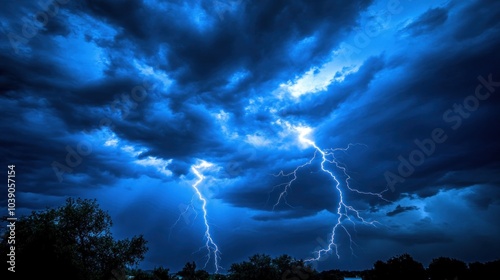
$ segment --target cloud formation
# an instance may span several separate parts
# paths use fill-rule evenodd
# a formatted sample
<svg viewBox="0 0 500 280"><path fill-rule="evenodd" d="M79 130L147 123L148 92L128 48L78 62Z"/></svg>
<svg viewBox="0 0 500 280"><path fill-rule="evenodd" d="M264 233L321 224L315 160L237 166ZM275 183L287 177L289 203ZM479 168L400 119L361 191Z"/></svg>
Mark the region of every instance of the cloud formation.
<svg viewBox="0 0 500 280"><path fill-rule="evenodd" d="M24 212L61 204L67 196L97 197L103 207L111 213L119 236L144 233L151 246L144 267L164 265L176 270L192 259L203 240L201 220L192 214L170 229L193 196L190 183L195 178L189 168L200 159L212 163L201 191L208 197L209 219L223 255L223 266L246 258L253 253L290 254L298 258L309 258L315 248L323 246L335 218L339 199L331 178L320 172L320 161L316 160L298 172L285 200L272 209L289 177L275 176L281 171L286 174L313 158L315 149L303 145L292 127L311 127L310 137L323 149L354 147L334 154L347 171L351 186L363 192L383 192L383 198L351 192L345 196L369 220L378 220L384 227L357 226L356 242L365 252L356 259L343 247L341 260L331 257L317 264L319 269L366 269L375 261L408 251L425 263L440 254L470 260L488 260L497 257L499 227L494 217L500 215L500 146L500 135L495 124L500 117L499 28L500 7L498 1L423 3L412 1L243 1L183 1L87 1L83 3L60 0L46 6L31 2L5 3L1 12L0 69L1 142L0 153L7 164L17 164L19 205ZM349 53L342 52L347 43L352 47ZM6 194L0 201L5 206Z"/></svg>

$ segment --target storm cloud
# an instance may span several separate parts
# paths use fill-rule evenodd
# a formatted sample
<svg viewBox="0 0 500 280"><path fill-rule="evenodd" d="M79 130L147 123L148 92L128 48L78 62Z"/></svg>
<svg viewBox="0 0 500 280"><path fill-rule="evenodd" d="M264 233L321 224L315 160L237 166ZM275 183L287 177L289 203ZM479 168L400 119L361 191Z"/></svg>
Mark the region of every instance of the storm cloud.
<svg viewBox="0 0 500 280"><path fill-rule="evenodd" d="M203 253L194 253L204 242L202 217L185 209L201 210L191 187L197 179L191 168L202 160L213 165L202 172L205 177L200 189L207 198L210 223L222 254L224 268L255 253L286 254L308 259L317 248L324 248L338 215L340 187L349 206L355 207L366 221L377 221L376 226L364 224L351 213L355 224L345 221L360 249L353 258L346 233L338 236L341 259L330 257L316 264L319 269L367 269L377 260L408 252L425 264L440 254L469 261L498 259L500 227L496 218L500 213L500 135L497 124L500 119L500 36L500 3L491 0L426 2L408 1L243 1L109 1L48 1L46 5L29 1L2 3L0 53L1 156L3 164L16 164L18 205L21 214L62 204L67 196L95 198L112 216L117 237L144 233L150 249L142 266L147 269L162 265L178 271L187 261L205 261ZM306 136L323 151L330 151L328 161L300 138L300 128L312 131ZM0 200L6 206L6 189ZM335 179L322 169L330 169Z"/></svg>

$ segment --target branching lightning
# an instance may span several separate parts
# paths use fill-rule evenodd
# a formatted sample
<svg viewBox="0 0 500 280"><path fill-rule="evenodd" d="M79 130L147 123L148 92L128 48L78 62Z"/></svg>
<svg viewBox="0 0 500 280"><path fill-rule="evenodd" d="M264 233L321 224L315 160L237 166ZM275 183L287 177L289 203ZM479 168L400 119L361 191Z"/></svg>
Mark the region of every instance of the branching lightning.
<svg viewBox="0 0 500 280"><path fill-rule="evenodd" d="M198 164L191 166L191 171L196 175L197 179L191 186L195 192L192 199L190 204L184 209L182 209L181 214L172 226L171 229L178 223L183 216L187 214L188 211L192 211L196 214L195 219L198 214L195 209L193 205L193 201L196 197L202 202L201 209L203 213L203 219L205 227L205 231L204 235L205 239L205 246L202 246L200 249L206 248L207 252L207 259L204 266L205 269L209 262L213 257L216 274L222 268L219 264L219 260L221 259L220 254L221 254L218 246L213 239L211 234L210 227L208 220L207 207L207 199L203 195L199 188L199 186L206 177L201 173L201 170L211 167L212 165L211 163L201 160Z"/></svg>
<svg viewBox="0 0 500 280"><path fill-rule="evenodd" d="M313 252L313 257L304 261L310 262L320 260L325 254L335 252L338 259L340 256L336 238L339 230L345 232L349 238L350 242L350 251L354 255L352 244L356 245L353 240L351 234L344 224L345 220L351 223L355 226L355 220L364 224L376 226L377 221L367 221L361 216L359 211L352 206L346 203L342 186L345 185L344 191L350 191L365 195L372 195L389 202L382 195L386 190L379 193L365 192L351 187L349 181L351 178L347 172L346 166L340 162L335 157L335 152L342 151L346 151L352 146L361 144L350 144L345 148L328 149L324 150L318 147L316 143L308 137L312 130L310 127L293 127L299 134L298 138L299 142L307 147L313 147L315 150L313 157L305 163L295 168L292 172L286 173L282 171L274 176L293 177L290 181L276 186L273 190L278 187L282 187L283 189L273 207L273 211L282 201L288 205L286 197L292 184L297 178L297 172L301 169L312 164L317 157L321 157L321 171L325 173L333 179L336 190L339 196L339 200L336 212L338 216L335 224L332 229L329 241L325 248ZM341 183L335 174L325 166L328 163L332 164L347 178Z"/></svg>
<svg viewBox="0 0 500 280"><path fill-rule="evenodd" d="M170 240L171 235L173 230L180 221L183 216L185 220L189 225L188 218L190 217L190 213L188 212L192 211L195 215L195 216L192 220L196 219L198 215L198 213L195 208L193 203L196 196L196 194L195 193L192 197L189 205L182 205L184 204L179 205L179 210L181 210L181 212L178 218L170 228L168 240Z"/></svg>

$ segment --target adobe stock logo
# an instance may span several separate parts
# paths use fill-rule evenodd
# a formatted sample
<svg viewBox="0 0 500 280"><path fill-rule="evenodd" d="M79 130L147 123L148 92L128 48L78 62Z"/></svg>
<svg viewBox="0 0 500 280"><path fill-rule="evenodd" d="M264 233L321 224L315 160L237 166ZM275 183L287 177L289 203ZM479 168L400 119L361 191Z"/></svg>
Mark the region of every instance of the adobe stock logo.
<svg viewBox="0 0 500 280"><path fill-rule="evenodd" d="M437 144L443 144L448 138L445 129L438 127L432 130L429 137L422 140L416 138L414 141L416 148L409 153L408 156L398 155L399 164L397 168L397 174L387 170L384 175L388 187L394 192L396 183L402 183L415 172L415 168L422 165L426 160L434 154L437 148ZM452 108L447 110L443 114L443 120L450 125L451 130L456 130L460 128L464 119L468 119L473 112L477 111L482 101L486 100L495 92L495 88L500 87L500 82L493 81L492 74L489 74L487 80L482 76L478 76L479 83L476 87L474 94L469 95L463 99L462 103L458 104L453 104Z"/></svg>
<svg viewBox="0 0 500 280"><path fill-rule="evenodd" d="M59 12L60 5L68 4L69 0L41 0L36 3L41 9L29 17L22 17L21 20L23 23L20 32L15 33L11 32L7 33L3 30L9 40L12 48L16 54L21 54L20 49L27 46L30 40L37 36L41 30L46 27L50 20L52 18L56 17Z"/></svg>

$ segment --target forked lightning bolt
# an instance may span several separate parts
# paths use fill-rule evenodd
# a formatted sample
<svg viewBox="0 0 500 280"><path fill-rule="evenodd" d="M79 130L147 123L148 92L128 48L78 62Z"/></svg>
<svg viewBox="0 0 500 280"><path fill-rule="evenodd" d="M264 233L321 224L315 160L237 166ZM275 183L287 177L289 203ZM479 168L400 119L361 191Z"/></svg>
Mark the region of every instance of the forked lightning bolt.
<svg viewBox="0 0 500 280"><path fill-rule="evenodd" d="M275 187L283 187L283 191L280 194L277 201L273 206L273 210L283 199L287 205L286 197L290 187L297 178L297 172L301 169L312 164L319 154L321 157L321 170L333 179L336 190L339 196L337 211L338 216L335 225L333 226L329 241L325 248L314 252L314 257L306 260L307 262L316 261L326 254L334 251L338 258L340 258L336 236L339 230L343 230L350 239L350 250L354 254L352 244L355 244L348 229L344 226L344 221L348 221L355 226L354 218L362 223L375 226L378 221L367 221L361 216L359 211L352 206L347 204L344 199L344 195L340 182L332 171L325 166L328 162L338 168L346 178L343 182L347 191L351 191L360 194L376 196L388 202L390 202L381 196L386 190L380 193L364 192L351 187L349 184L350 177L347 172L346 167L335 158L335 152L340 151L347 151L353 144L349 144L347 148L340 148L323 150L317 146L315 142L307 137L311 133L312 129L308 127L294 127L299 134L298 139L300 143L315 149L313 157L305 163L299 166L289 173L281 172L275 176L292 177L292 179L286 183L281 184Z"/></svg>
<svg viewBox="0 0 500 280"><path fill-rule="evenodd" d="M198 187L205 177L200 173L199 169L210 167L212 164L205 161L200 161L202 162L191 167L191 169L198 179L192 186L195 192L202 204L203 217L205 226L205 235L206 241L205 246L208 252L207 255L207 260L205 264L205 268L211 258L212 253L213 254L215 270L215 273L218 273L219 268L222 268L219 266L220 252L218 246L212 238L210 231L210 227L208 222L206 204L207 206L207 201L200 191Z"/></svg>
<svg viewBox="0 0 500 280"><path fill-rule="evenodd" d="M190 204L186 208L182 210L181 214L174 224L172 225L171 230L180 220L182 216L186 215L188 211L192 211L196 214L195 219L198 214L195 210L193 203L193 199L197 196L202 204L203 219L205 227L205 234L204 234L206 241L204 246L207 250L207 259L205 263L204 268L207 266L210 259L214 258L215 273L218 273L219 269L222 268L219 264L220 256L220 252L218 246L214 241L211 235L210 226L208 222L207 207L207 201L200 190L199 186L205 178L203 174L199 171L208 168L212 166L212 164L208 162L204 161L199 161L201 162L191 167L192 172L196 175L197 179L191 186L195 192ZM202 249L203 247L199 248Z"/></svg>

